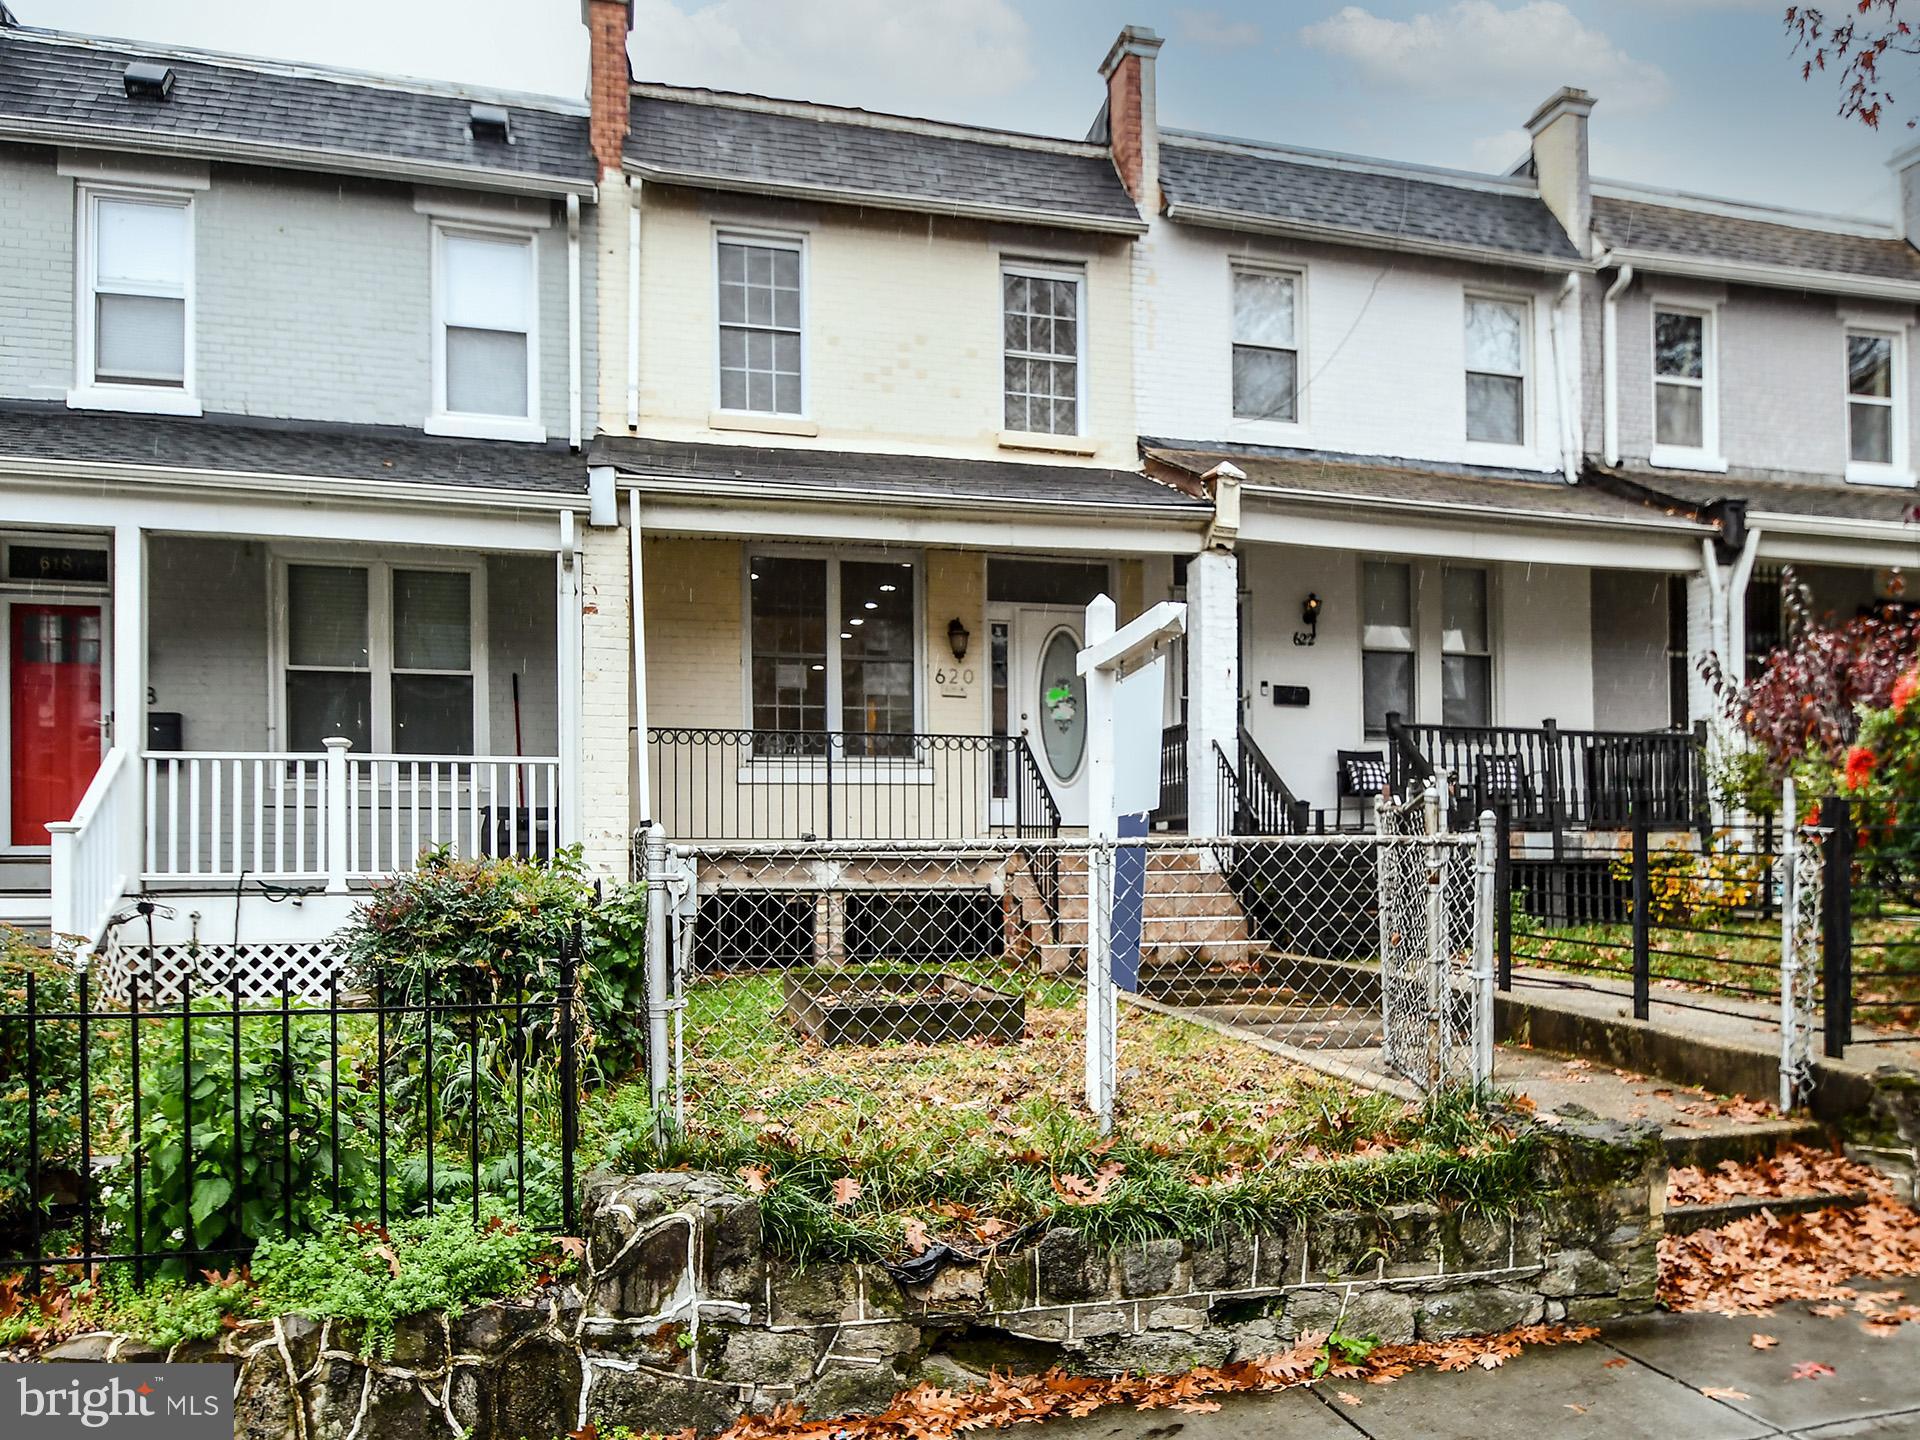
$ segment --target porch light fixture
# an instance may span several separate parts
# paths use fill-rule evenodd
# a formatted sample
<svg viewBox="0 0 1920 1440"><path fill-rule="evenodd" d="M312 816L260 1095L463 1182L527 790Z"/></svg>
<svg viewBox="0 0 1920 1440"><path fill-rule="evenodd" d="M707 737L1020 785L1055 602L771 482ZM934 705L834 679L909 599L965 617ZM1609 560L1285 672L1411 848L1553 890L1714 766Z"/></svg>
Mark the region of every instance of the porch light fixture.
<svg viewBox="0 0 1920 1440"><path fill-rule="evenodd" d="M968 652L970 637L970 632L959 617L951 620L946 630L952 652L956 662L963 662Z"/></svg>
<svg viewBox="0 0 1920 1440"><path fill-rule="evenodd" d="M1292 639L1295 646L1310 647L1317 643L1317 628L1323 603L1317 593L1310 592L1303 602L1301 612L1301 623L1304 629L1294 632Z"/></svg>

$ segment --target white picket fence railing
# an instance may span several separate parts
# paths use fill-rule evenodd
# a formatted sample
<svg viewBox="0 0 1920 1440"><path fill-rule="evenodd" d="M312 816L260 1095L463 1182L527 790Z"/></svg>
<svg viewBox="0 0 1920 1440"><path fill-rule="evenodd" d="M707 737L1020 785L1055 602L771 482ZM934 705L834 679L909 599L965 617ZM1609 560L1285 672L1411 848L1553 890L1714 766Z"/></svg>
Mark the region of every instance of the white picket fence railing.
<svg viewBox="0 0 1920 1440"><path fill-rule="evenodd" d="M138 773L127 749L116 746L106 755L70 821L48 824L51 846L51 929L56 936L78 936L88 950L98 943L116 903L126 893L133 786L128 782Z"/></svg>

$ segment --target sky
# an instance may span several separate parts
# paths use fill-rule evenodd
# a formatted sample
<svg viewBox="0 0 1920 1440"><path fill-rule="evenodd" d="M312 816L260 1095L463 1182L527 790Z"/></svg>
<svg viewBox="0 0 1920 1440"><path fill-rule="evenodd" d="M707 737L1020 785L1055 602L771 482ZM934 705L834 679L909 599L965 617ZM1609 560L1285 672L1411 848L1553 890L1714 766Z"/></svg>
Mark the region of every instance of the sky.
<svg viewBox="0 0 1920 1440"><path fill-rule="evenodd" d="M1803 82L1781 25L1786 0L1275 0L1182 4L1172 0L638 0L632 53L638 77L808 99L1072 137L1083 136L1103 97L1096 68L1122 24L1148 24L1165 38L1158 79L1162 125L1438 165L1504 171L1525 152L1524 120L1560 84L1579 84L1597 95L1591 142L1595 175L1731 197L1886 219L1893 205L1886 156L1915 140L1920 92L1877 133L1837 117L1834 81ZM577 0L7 0L23 23L574 97L584 92L587 48Z"/></svg>

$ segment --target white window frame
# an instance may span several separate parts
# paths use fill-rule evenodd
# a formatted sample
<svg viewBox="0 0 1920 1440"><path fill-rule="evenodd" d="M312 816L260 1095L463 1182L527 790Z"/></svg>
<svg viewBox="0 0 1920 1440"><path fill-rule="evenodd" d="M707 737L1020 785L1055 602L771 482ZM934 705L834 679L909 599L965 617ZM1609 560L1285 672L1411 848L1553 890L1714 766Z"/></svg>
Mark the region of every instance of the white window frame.
<svg viewBox="0 0 1920 1440"><path fill-rule="evenodd" d="M742 597L741 694L743 729L753 730L753 607L751 563L756 556L808 559L826 562L826 708L828 733L843 733L840 633L832 618L840 612L842 562L878 562L912 566L914 584L912 620L913 734L925 734L926 694L926 563L923 551L839 546L830 550L784 543L752 544L743 545L740 580ZM825 757L756 757L741 765L737 778L743 782L776 782L825 773ZM861 768L884 770L892 776L911 771L909 778L932 783L932 769L906 757L834 757L834 774L856 773Z"/></svg>
<svg viewBox="0 0 1920 1440"><path fill-rule="evenodd" d="M1439 702L1440 724L1466 724L1448 721L1445 716L1445 662L1450 657L1485 659L1487 679L1487 726L1499 724L1500 681L1497 638L1496 573L1492 565L1466 562L1443 561L1437 563L1437 573L1433 577L1439 599L1438 610L1437 666L1441 682ZM1483 621L1485 632L1483 649L1449 649L1446 639L1445 621L1447 573L1451 571L1474 572L1482 576ZM1416 566L1415 583L1420 584L1421 576ZM1418 629L1416 625L1416 652L1418 647Z"/></svg>
<svg viewBox="0 0 1920 1440"><path fill-rule="evenodd" d="M1719 400L1718 352L1719 305L1695 300L1666 300L1655 294L1649 309L1648 351L1650 380L1649 399L1649 464L1655 467L1723 473L1729 468L1721 450ZM1657 337L1658 316L1662 313L1701 319L1702 325L1702 377L1698 382L1679 377L1663 376L1658 372ZM1698 386L1702 392L1701 444L1697 447L1662 445L1658 440L1658 399L1661 385Z"/></svg>
<svg viewBox="0 0 1920 1440"><path fill-rule="evenodd" d="M1535 408L1536 396L1537 347L1535 341L1536 309L1534 296L1526 293L1475 288L1463 290L1461 309L1459 313L1462 347L1462 367L1459 393L1462 400L1462 437L1468 449L1508 461L1517 452L1530 449L1534 443L1536 428ZM1517 372L1479 370L1468 364L1465 348L1467 314L1470 306L1476 302L1517 306L1522 312L1521 336L1522 344L1521 369ZM1472 374L1516 376L1521 382L1521 435L1515 442L1476 439L1467 433L1466 380Z"/></svg>
<svg viewBox="0 0 1920 1440"><path fill-rule="evenodd" d="M1027 447L1083 450L1073 442L1089 435L1087 410L1088 300L1088 268L1083 262L1024 258L1003 255L995 279L995 321L1000 340L997 350L995 393L999 432L1003 442ZM1005 341L1005 278L1009 276L1073 283L1076 302L1075 401L1076 429L1072 432L1010 430L1006 426L1005 362L1009 356ZM1039 357L1059 361L1060 356Z"/></svg>
<svg viewBox="0 0 1920 1440"><path fill-rule="evenodd" d="M1229 430L1246 438L1269 437L1297 445L1307 430L1308 384L1307 329L1307 269L1304 265L1252 257L1234 257L1229 261L1227 288L1227 406ZM1234 412L1232 386L1232 353L1239 343L1234 333L1233 287L1236 275L1245 274L1285 277L1293 282L1294 294L1295 416L1290 422L1239 416Z"/></svg>
<svg viewBox="0 0 1920 1440"><path fill-rule="evenodd" d="M731 226L715 227L710 248L712 372L711 377L714 416L733 422L723 428L761 428L761 422L769 429L782 430L796 422L808 422L812 412L809 281L811 263L807 235L789 231L767 231ZM800 380L800 408L795 412L726 408L722 402L723 387L720 335L727 322L722 322L720 301L721 247L728 244L793 251L798 257ZM780 327L746 327L776 330Z"/></svg>
<svg viewBox="0 0 1920 1440"><path fill-rule="evenodd" d="M352 551L299 548L272 552L269 717L272 749L285 749L287 733L286 678L289 671L312 669L334 672L343 667L307 667L290 665L288 567L304 565L365 569L368 573L368 673L370 677L370 755L395 755L391 687L395 674L471 674L473 681L473 756L490 755L486 566L484 560L464 561L436 556L418 558L372 558ZM465 672L394 669L392 583L394 570L460 573L470 577L470 670ZM404 758L427 759L426 755L410 755Z"/></svg>
<svg viewBox="0 0 1920 1440"><path fill-rule="evenodd" d="M196 354L197 231L193 181L174 185L80 180L76 184L76 285L74 341L76 363L75 382L67 397L68 407L169 415L200 416ZM180 387L103 382L96 377L97 328L97 210L101 200L171 206L185 211L187 260L185 281L180 297L184 301L182 383Z"/></svg>
<svg viewBox="0 0 1920 1440"><path fill-rule="evenodd" d="M1848 482L1912 487L1916 483L1909 452L1906 351L1911 327L1898 321L1847 318L1844 326L1840 357L1845 475ZM1890 395L1884 399L1856 396L1851 390L1848 342L1857 335L1888 339L1890 354ZM1851 436L1852 407L1856 404L1883 405L1891 411L1890 442L1891 463L1860 462L1852 459Z"/></svg>
<svg viewBox="0 0 1920 1440"><path fill-rule="evenodd" d="M449 219L431 216L431 410L422 427L430 435L545 443L548 434L541 420L540 264L538 226L532 223L488 223L478 218ZM448 235L469 236L496 241L521 242L527 246L529 264L527 398L526 417L490 416L448 411L446 401L445 242Z"/></svg>
<svg viewBox="0 0 1920 1440"><path fill-rule="evenodd" d="M1401 715L1402 721L1409 724L1420 723L1422 682L1421 645L1422 635L1421 562L1409 557L1376 554L1356 556L1357 568L1355 594L1359 610L1358 641L1355 677L1360 713L1360 729L1365 741L1385 738L1386 729L1372 730L1367 727L1365 685L1365 661L1368 654L1406 654L1409 658L1409 710ZM1367 644L1367 604L1366 579L1368 563L1396 566L1407 572L1409 605L1408 624L1411 639L1405 647Z"/></svg>

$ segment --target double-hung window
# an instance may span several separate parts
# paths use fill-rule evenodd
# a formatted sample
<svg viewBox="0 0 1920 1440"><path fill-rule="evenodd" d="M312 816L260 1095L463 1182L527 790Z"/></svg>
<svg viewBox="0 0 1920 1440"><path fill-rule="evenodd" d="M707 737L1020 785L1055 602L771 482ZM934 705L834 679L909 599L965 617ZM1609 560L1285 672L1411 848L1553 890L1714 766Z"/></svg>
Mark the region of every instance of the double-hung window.
<svg viewBox="0 0 1920 1440"><path fill-rule="evenodd" d="M750 715L757 755L825 755L833 731L844 732L839 754L881 758L910 756L916 720L916 567L912 561L763 554L752 555L748 563L750 626Z"/></svg>
<svg viewBox="0 0 1920 1440"><path fill-rule="evenodd" d="M717 241L719 407L724 411L794 416L804 414L802 249L800 241L723 235Z"/></svg>
<svg viewBox="0 0 1920 1440"><path fill-rule="evenodd" d="M1297 307L1298 277L1290 273L1236 267L1232 273L1232 412L1235 419L1292 423L1298 420L1299 361Z"/></svg>
<svg viewBox="0 0 1920 1440"><path fill-rule="evenodd" d="M1656 307L1653 318L1654 434L1652 459L1655 464L1717 468L1718 437L1713 318L1709 312Z"/></svg>
<svg viewBox="0 0 1920 1440"><path fill-rule="evenodd" d="M1900 364L1902 339L1897 333L1850 329L1846 333L1846 367L1849 450L1848 475L1850 479L1888 481L1907 479L1908 469L1905 455L1903 395L1904 367Z"/></svg>
<svg viewBox="0 0 1920 1440"><path fill-rule="evenodd" d="M83 219L77 404L123 405L127 408L198 413L193 398L193 212L191 196L179 193L97 189L83 186L80 192Z"/></svg>
<svg viewBox="0 0 1920 1440"><path fill-rule="evenodd" d="M1465 307L1465 352L1466 438L1470 441L1517 446L1526 443L1527 369L1530 307L1523 301L1469 295Z"/></svg>
<svg viewBox="0 0 1920 1440"><path fill-rule="evenodd" d="M1003 333L1003 426L1009 432L1061 435L1081 434L1084 274L1074 269L1007 264L1002 271Z"/></svg>
<svg viewBox="0 0 1920 1440"><path fill-rule="evenodd" d="M534 240L532 234L436 225L435 413L427 427L431 432L511 439L544 440L538 420L537 292Z"/></svg>
<svg viewBox="0 0 1920 1440"><path fill-rule="evenodd" d="M1481 568L1445 566L1442 577L1442 724L1486 726L1492 721L1492 663L1489 639L1488 572Z"/></svg>
<svg viewBox="0 0 1920 1440"><path fill-rule="evenodd" d="M285 732L292 751L318 751L330 735L351 739L354 750L436 755L475 754L478 731L478 571L397 565L294 561L285 564L283 651Z"/></svg>
<svg viewBox="0 0 1920 1440"><path fill-rule="evenodd" d="M1362 625L1363 711L1365 732L1372 737L1385 734L1387 714L1393 713L1410 722L1415 718L1416 622L1413 566L1405 562L1365 561L1362 578Z"/></svg>

